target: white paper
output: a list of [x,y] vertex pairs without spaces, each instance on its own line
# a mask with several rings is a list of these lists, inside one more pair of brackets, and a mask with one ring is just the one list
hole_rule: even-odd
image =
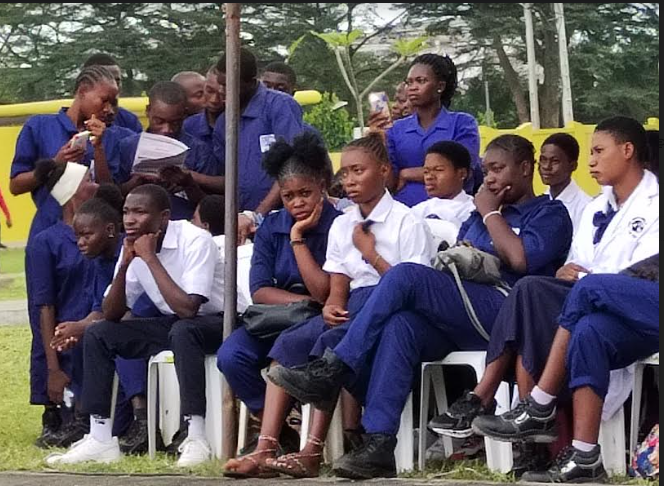
[[183,143],[173,138],[144,132],[140,136],[132,168],[132,172],[137,172],[157,175],[161,169],[167,166],[173,166],[184,168],[186,157],[189,147]]

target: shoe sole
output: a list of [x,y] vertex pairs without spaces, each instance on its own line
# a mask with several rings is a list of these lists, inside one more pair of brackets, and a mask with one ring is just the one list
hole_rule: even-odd
[[460,439],[466,439],[471,437],[475,435],[472,428],[464,429],[465,430],[447,429],[433,426],[429,426],[428,429],[433,432],[441,436],[443,436]]
[[267,375],[271,382],[283,389],[292,397],[296,400],[304,404],[310,404],[319,410],[331,412],[336,408],[337,401],[332,402],[324,401],[320,401],[318,396],[313,396],[306,391],[294,386],[289,381],[284,381],[279,373],[274,373],[272,369]]
[[397,477],[396,472],[388,472],[384,471],[377,474],[372,474],[376,471],[374,471],[351,469],[342,466],[333,468],[334,473],[338,477],[354,480],[368,480],[378,478],[393,478]]
[[[579,478],[567,481],[564,483],[558,483],[561,484],[588,484],[605,483],[608,479],[608,475],[604,474],[604,475],[594,478]],[[523,483],[527,483],[532,484],[536,483],[538,484],[547,483],[551,483],[551,481],[539,481],[539,482],[522,478],[517,481]]]
[[550,434],[542,433],[523,435],[505,435],[496,433],[492,431],[487,432],[482,430],[473,423],[472,430],[475,434],[504,442],[513,442],[511,443],[526,441],[546,444],[555,442],[558,437],[555,431]]

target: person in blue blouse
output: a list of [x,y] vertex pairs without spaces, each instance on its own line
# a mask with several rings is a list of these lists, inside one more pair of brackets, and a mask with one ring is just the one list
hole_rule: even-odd
[[457,87],[457,69],[450,58],[434,54],[424,54],[413,61],[406,80],[408,97],[414,115],[395,121],[393,127],[387,131],[387,142],[397,184],[395,199],[411,207],[427,199],[427,195],[423,183],[423,165],[427,149],[438,141],[455,141],[465,146],[471,154],[471,172],[463,188],[469,194],[474,194],[482,181],[481,165],[479,156],[480,139],[477,121],[470,114],[450,111],[451,102]]
[[[250,273],[250,291],[255,304],[285,304],[310,299],[323,303],[327,298],[330,286],[329,277],[322,269],[326,256],[329,230],[335,218],[340,214],[324,197],[326,186],[326,176],[330,163],[326,150],[312,133],[306,132],[294,139],[292,146],[283,140],[274,144],[265,157],[264,166],[268,174],[278,180],[284,208],[268,216],[258,230],[255,240]],[[254,415],[261,417],[265,404],[266,385],[260,371],[270,364],[269,353],[277,337],[266,339],[261,339],[251,336],[244,327],[240,327],[223,343],[218,353],[218,366],[235,392]]]
[[218,72],[215,64],[208,70],[204,87],[204,94],[205,106],[203,111],[197,114],[188,116],[184,122],[184,131],[206,144],[210,152],[213,153],[213,131],[218,118],[223,114],[225,107],[225,101],[221,94],[221,90],[218,80]]
[[[491,284],[464,280],[463,285],[478,319],[476,323],[471,320],[452,273],[412,264],[399,264],[386,273],[338,345],[304,368],[272,368],[268,377],[298,400],[315,404],[333,401],[340,390],[368,371],[371,376],[364,400],[365,408],[362,423],[367,434],[363,447],[347,454],[334,464],[337,476],[355,479],[396,476],[394,452],[401,414],[411,388],[415,369],[421,362],[441,359],[454,350],[485,350],[498,312],[506,298],[505,294]],[[500,258],[502,279],[510,286],[526,275],[553,275],[568,253],[572,237],[572,224],[564,205],[545,196],[534,196],[533,177],[535,168],[534,147],[526,138],[514,135],[504,135],[489,143],[483,163],[485,174],[484,184],[475,198],[476,210],[461,227],[458,240]]]
[[132,167],[141,137],[137,134],[122,141],[120,148],[120,162],[119,179],[124,194],[128,194],[133,188],[146,183],[157,183],[165,187],[171,195],[171,220],[192,219],[197,204],[208,193],[223,193],[223,180],[221,168],[210,152],[207,145],[183,130],[183,125],[186,115],[187,98],[184,90],[178,83],[168,81],[156,83],[149,92],[149,103],[147,107],[148,127],[147,132],[176,139],[189,147],[185,162],[186,169],[170,166],[163,168],[158,176],[132,173]]
[[[258,68],[256,58],[252,52],[244,48],[240,52],[240,94],[241,114],[239,130],[238,174],[239,194],[238,210],[243,211],[254,211],[264,216],[280,205],[279,187],[261,166],[262,157],[280,136],[290,143],[298,135],[304,131],[302,123],[302,109],[290,95],[269,89],[258,80]],[[224,117],[219,117],[213,133],[214,155],[225,167],[225,148],[226,122]],[[222,97],[226,95],[226,57],[224,54],[217,64]]]

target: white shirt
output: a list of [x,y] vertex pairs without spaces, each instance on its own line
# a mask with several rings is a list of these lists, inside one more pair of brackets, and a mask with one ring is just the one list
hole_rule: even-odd
[[[596,273],[617,273],[639,261],[659,253],[659,184],[655,176],[650,171],[645,171],[643,179],[622,207],[618,209],[612,187],[605,187],[600,195],[588,204],[582,216],[578,233],[574,236],[568,260]],[[598,212],[606,212],[609,204],[618,212],[613,218],[601,240],[596,246],[593,242],[596,228],[593,223],[594,215]]]
[[335,219],[329,232],[327,254],[323,270],[329,273],[343,274],[351,279],[350,289],[353,290],[378,284],[380,276],[370,262],[366,262],[353,243],[352,234],[357,224],[370,220],[374,222],[370,228],[376,239],[376,250],[386,262],[393,266],[399,263],[415,263],[430,266],[433,253],[428,229],[423,221],[414,217],[408,207],[394,200],[387,191],[366,220],[362,216],[358,206]]
[[[572,221],[574,234],[577,233],[585,207],[593,200],[589,195],[582,190],[574,180],[571,180],[570,184],[555,198],[564,204]],[[553,200],[550,193],[550,188],[547,188],[546,193]]]
[[[199,228],[185,220],[169,221],[161,249],[156,256],[176,285],[189,295],[200,295],[206,300],[199,308],[198,315],[209,315],[223,312],[224,304],[224,265],[218,249],[209,232]],[[129,265],[126,278],[126,301],[128,309],[132,307],[141,294],[145,292],[162,314],[169,315],[176,314],[166,302],[159,290],[152,274],[145,262],[139,258],[135,258]],[[122,258],[122,254],[116,267],[116,275]]]
[[437,249],[442,241],[446,241],[450,245],[455,243],[461,226],[475,209],[474,198],[463,191],[452,199],[431,198],[422,202],[411,208],[411,213],[417,218],[425,221],[429,227],[432,237],[432,244],[434,249]]
[[[237,270],[237,311],[242,314],[251,303],[251,301],[248,286],[249,279],[248,274],[249,267],[244,268],[241,262],[249,257],[248,259],[250,262],[250,257],[253,250],[253,244],[246,244],[237,248],[237,257],[238,261]],[[225,264],[225,235],[220,235],[212,237],[218,249],[222,264],[222,269]],[[246,269],[246,275],[240,274]]]

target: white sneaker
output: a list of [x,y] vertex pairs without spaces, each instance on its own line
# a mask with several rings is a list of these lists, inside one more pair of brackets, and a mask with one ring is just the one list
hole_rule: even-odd
[[178,450],[181,454],[177,462],[177,467],[192,467],[210,460],[211,456],[211,449],[207,441],[203,439],[194,438],[194,439],[188,437],[180,446]]
[[83,439],[73,444],[66,453],[58,453],[52,454],[46,457],[46,463],[50,465],[63,464],[73,464],[90,461],[92,462],[109,463],[117,461],[121,458],[121,454],[117,437],[113,437],[110,442],[101,442],[95,439],[90,435],[85,435]]

